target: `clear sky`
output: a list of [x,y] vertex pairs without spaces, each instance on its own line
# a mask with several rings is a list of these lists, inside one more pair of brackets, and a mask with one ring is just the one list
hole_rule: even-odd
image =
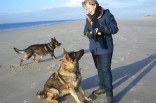
[[48,9],[54,8],[67,7],[79,7],[81,6],[81,2],[84,0],[0,0],[0,13],[14,13],[27,12],[31,12],[43,10]]
[[[12,22],[31,21],[46,20],[72,19],[73,16],[73,19],[82,19],[86,16],[82,16],[86,13],[83,9],[81,5],[81,2],[84,0],[0,0],[0,23],[7,22]],[[118,18],[131,18],[140,17],[148,15],[156,14],[156,0],[98,0],[99,4],[103,7],[108,9]]]

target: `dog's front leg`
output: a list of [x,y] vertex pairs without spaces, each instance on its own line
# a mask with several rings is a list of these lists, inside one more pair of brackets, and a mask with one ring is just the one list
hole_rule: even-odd
[[74,98],[77,102],[78,103],[84,103],[81,101],[80,100],[74,89],[75,88],[69,88],[69,91],[70,93]]
[[78,90],[83,98],[89,102],[92,102],[92,99],[87,97],[84,92],[84,91],[80,85],[78,88]]

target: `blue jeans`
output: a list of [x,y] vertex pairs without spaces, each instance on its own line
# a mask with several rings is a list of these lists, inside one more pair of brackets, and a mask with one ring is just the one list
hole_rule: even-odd
[[112,57],[112,53],[108,54],[104,54],[98,55],[92,54],[93,59],[96,67],[97,69],[99,80],[99,88],[105,89],[106,93],[106,96],[109,97],[113,98],[113,92],[112,79],[111,64]]

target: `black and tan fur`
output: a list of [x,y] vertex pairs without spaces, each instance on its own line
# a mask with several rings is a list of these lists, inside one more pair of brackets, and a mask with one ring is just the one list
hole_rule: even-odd
[[59,103],[57,99],[59,97],[66,95],[70,93],[75,99],[77,103],[83,103],[79,98],[75,90],[75,89],[79,89],[78,90],[83,98],[89,102],[93,101],[92,100],[92,99],[87,97],[84,92],[80,84],[81,82],[81,74],[79,70],[79,61],[82,56],[83,56],[84,52],[84,50],[82,49],[76,52],[72,52],[68,53],[65,49],[64,52],[63,61],[60,67],[57,72],[53,73],[47,81],[44,86],[44,89],[41,91],[37,92],[37,94],[36,94],[39,99],[47,99],[48,103]]
[[[62,44],[58,42],[55,38],[56,37],[52,38],[51,37],[51,42],[50,42],[46,44],[38,44],[32,45],[27,48],[23,50],[20,50],[16,48],[14,48],[15,51],[20,54],[24,54],[23,60],[22,58],[20,62],[20,66],[22,65],[23,61],[27,60],[32,57],[33,57],[33,60],[37,63],[39,63],[43,58],[45,56],[48,54],[54,59],[56,60],[60,60],[59,59],[55,57],[54,52],[54,50],[55,48],[60,46]],[[36,54],[37,55],[41,56],[40,57],[37,61],[35,58]]]

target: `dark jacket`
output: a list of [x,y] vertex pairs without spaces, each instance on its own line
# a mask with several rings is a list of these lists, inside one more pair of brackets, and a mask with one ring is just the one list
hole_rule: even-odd
[[[104,54],[113,53],[113,43],[112,34],[116,34],[118,31],[117,23],[114,17],[110,12],[109,10],[103,10],[102,8],[103,12],[102,16],[98,19],[97,18],[98,23],[96,25],[93,20],[94,25],[91,25],[88,19],[86,17],[86,22],[84,30],[84,35],[86,35],[86,32],[91,31],[96,28],[101,27],[103,27],[104,31],[104,34],[100,36],[96,36],[92,38],[89,38],[89,48],[91,53],[96,54]],[[90,14],[86,14],[89,15],[87,16],[91,18],[91,15]]]

